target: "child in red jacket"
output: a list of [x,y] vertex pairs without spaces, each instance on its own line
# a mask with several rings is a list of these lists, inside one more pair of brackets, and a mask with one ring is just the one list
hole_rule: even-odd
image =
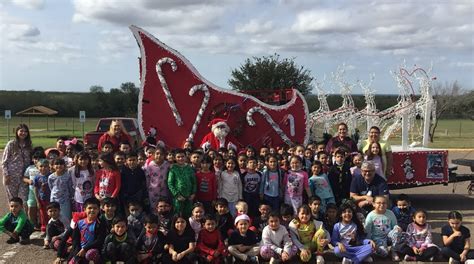
[[197,242],[197,252],[199,257],[202,262],[212,263],[214,264],[223,263],[224,258],[227,254],[224,243],[221,238],[220,233],[218,229],[216,229],[216,219],[212,216],[208,214],[203,219],[203,229],[200,231]]

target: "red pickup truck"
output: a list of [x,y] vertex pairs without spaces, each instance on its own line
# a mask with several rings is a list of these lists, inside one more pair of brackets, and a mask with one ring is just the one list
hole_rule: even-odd
[[121,120],[127,132],[131,137],[134,142],[133,143],[135,147],[140,146],[142,141],[139,130],[138,125],[137,119],[133,118],[117,117],[109,117],[107,118],[102,118],[97,122],[96,130],[86,133],[84,139],[84,144],[93,148],[96,148],[100,137],[109,130],[112,120]]

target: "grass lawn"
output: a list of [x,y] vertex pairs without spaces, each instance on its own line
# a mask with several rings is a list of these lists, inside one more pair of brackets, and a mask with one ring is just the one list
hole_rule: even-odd
[[[30,129],[32,140],[34,146],[42,146],[45,148],[54,147],[57,137],[62,136],[82,138],[83,136],[82,127],[82,123],[80,123],[78,118],[56,117],[58,118],[34,117],[29,118],[27,117],[12,117],[9,123],[10,139],[13,139],[15,128],[21,123],[27,124]],[[1,119],[0,124],[0,149],[3,149],[8,140],[7,135],[7,123],[5,119]],[[86,133],[95,129],[97,122],[100,118],[87,118],[84,124],[84,132]]]
[[[474,121],[469,119],[447,119],[445,120],[439,120],[438,126],[435,133],[434,142],[429,144],[429,148],[456,149],[474,149]],[[391,145],[401,145],[401,131],[391,137],[389,141]],[[422,141],[421,137],[416,136],[409,138],[409,143],[416,141]]]
[[[71,118],[59,117],[55,118],[37,117],[22,117],[13,117],[10,121],[10,139],[14,138],[14,130],[19,123],[26,123],[29,127],[31,131],[33,146],[43,146],[44,148],[53,147],[58,136],[64,136],[82,138],[82,125],[77,118]],[[429,147],[436,148],[458,148],[465,149],[474,148],[474,121],[467,119],[452,119],[448,120],[440,120],[435,135],[434,143],[430,143]],[[0,149],[3,149],[7,141],[7,123],[5,119],[0,119]],[[99,118],[87,118],[84,124],[84,132],[95,130],[96,124]],[[389,141],[393,145],[401,145],[401,131],[391,137]],[[410,143],[414,141],[421,141],[421,137],[415,136],[409,139]]]

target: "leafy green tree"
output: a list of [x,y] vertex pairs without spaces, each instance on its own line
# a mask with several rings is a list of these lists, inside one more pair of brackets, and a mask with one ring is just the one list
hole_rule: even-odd
[[104,88],[102,86],[96,85],[94,85],[89,88],[90,93],[104,93]]
[[257,91],[260,90],[277,90],[290,88],[294,88],[298,90],[304,95],[308,94],[312,91],[311,83],[313,79],[310,74],[310,71],[302,66],[298,66],[294,61],[294,58],[288,59],[289,58],[281,59],[279,55],[275,53],[274,55],[260,57],[262,58],[254,57],[251,59],[247,58],[244,64],[241,65],[239,69],[234,69],[231,74],[231,78],[228,82],[232,89],[244,92],[251,90]]
[[133,82],[126,82],[121,84],[120,89],[125,95],[125,108],[126,114],[130,115],[135,114],[137,113],[138,101],[139,92],[139,88],[137,88]]

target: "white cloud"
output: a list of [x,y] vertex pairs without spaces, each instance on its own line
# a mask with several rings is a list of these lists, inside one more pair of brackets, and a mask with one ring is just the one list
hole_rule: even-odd
[[297,32],[303,33],[310,32],[327,33],[348,32],[352,32],[358,29],[359,25],[353,21],[356,17],[352,16],[350,12],[346,10],[333,10],[325,9],[321,10],[317,9],[319,10],[304,11],[298,14],[295,22],[292,26],[292,29]]
[[[367,67],[381,71],[394,66],[389,64],[406,58],[421,64],[431,61],[451,71],[471,70],[474,66],[469,60],[474,49],[474,5],[472,0],[440,1],[359,1],[283,0],[272,1],[236,0],[78,0],[53,2],[40,12],[20,9],[25,8],[36,9],[45,5],[45,0],[0,0],[1,60],[36,63],[57,64],[78,60],[78,64],[85,63],[84,57],[117,66],[130,58],[134,59],[139,51],[128,26],[133,24],[143,28],[171,47],[186,54],[224,54],[233,58],[268,55],[276,52],[286,57],[294,56],[312,67],[313,72],[324,73],[324,68],[345,61],[350,63],[346,70],[354,68],[352,73],[361,72]],[[71,4],[73,8],[73,17],[68,17]],[[210,55],[209,64],[217,56]],[[62,15],[57,17],[53,14],[60,11]],[[226,63],[222,68],[232,68]],[[16,60],[16,56],[23,58]]]
[[133,38],[129,32],[129,31],[112,30],[100,32],[101,37],[99,40],[98,44],[100,51],[98,58],[101,63],[106,63],[122,58],[125,53],[135,48]]
[[44,6],[44,1],[42,0],[12,0],[12,3],[23,8],[30,9],[42,9]]
[[12,24],[1,24],[0,27],[0,31],[5,33],[4,37],[5,37],[10,40],[29,41],[33,41],[37,38],[36,37],[40,35],[40,30],[36,27],[30,24],[26,23],[16,23]]
[[164,36],[165,43],[173,43],[173,48],[176,47],[182,49],[207,52],[212,54],[225,53],[239,53],[240,48],[243,43],[238,39],[233,36],[220,36],[216,34],[211,34],[203,35],[197,34],[199,35],[188,35],[184,36],[170,35]]
[[36,41],[38,42],[30,43],[20,42],[16,43],[16,47],[24,49],[32,49],[50,52],[57,52],[68,51],[68,52],[72,51],[76,51],[80,50],[80,47],[76,45],[66,43],[58,41]]
[[40,34],[40,30],[35,26],[29,22],[25,20],[11,15],[0,9],[0,32],[3,32],[0,35],[0,40],[6,43],[12,41],[35,41]]
[[474,62],[453,62],[449,64],[450,67],[465,68],[473,68],[474,66]]
[[273,22],[271,21],[261,21],[257,19],[251,19],[248,23],[242,24],[238,24],[236,27],[235,31],[238,33],[258,34],[267,33],[273,30]]
[[[469,2],[442,3],[402,2],[384,2],[380,3],[359,1],[342,4],[319,1],[307,1],[281,0],[275,5],[265,2],[244,1],[237,7],[235,1],[201,0],[165,0],[161,1],[145,0],[130,1],[108,0],[74,0],[75,13],[73,18],[74,22],[88,22],[97,23],[104,22],[122,27],[135,24],[151,32],[160,39],[172,36],[178,48],[182,46],[204,50],[215,48],[218,52],[235,49],[234,53],[251,53],[265,52],[269,49],[276,51],[311,52],[328,52],[332,53],[360,51],[378,51],[399,55],[428,50],[433,50],[441,46],[450,49],[468,50],[473,48],[472,36],[474,32],[472,23],[473,9]],[[100,45],[115,45],[107,42]]]
[[158,1],[154,0],[138,0],[140,1],[136,1],[142,5],[146,8],[157,9],[167,10],[168,9],[182,8],[183,7],[192,8],[197,6],[206,5],[212,5],[225,4],[225,2],[229,2],[230,1],[218,0],[209,0],[205,1],[199,0],[162,0]]
[[83,57],[80,46],[76,44],[72,44],[58,39],[45,40],[39,28],[28,21],[19,17],[11,15],[2,10],[0,14],[2,18],[0,26],[0,31],[5,33],[0,35],[2,60],[7,61],[12,61],[21,66],[25,66],[37,63],[67,63],[73,60]]
[[84,57],[85,56],[77,53],[64,53],[62,54],[58,54],[55,56],[50,56],[52,55],[47,56],[43,56],[37,57],[32,59],[31,62],[35,64],[60,64],[69,63],[75,60],[80,59]]
[[161,1],[154,3],[145,0],[136,2],[132,1],[97,0],[73,0],[75,11],[72,21],[79,22],[93,22],[104,21],[115,25],[126,26],[133,24],[145,27],[159,27],[163,33],[168,33],[179,34],[188,32],[203,31],[208,31],[219,27],[218,21],[225,13],[225,7],[217,1],[200,4],[193,0],[190,4],[185,1],[179,1],[173,4],[168,0],[162,8],[159,4]]

